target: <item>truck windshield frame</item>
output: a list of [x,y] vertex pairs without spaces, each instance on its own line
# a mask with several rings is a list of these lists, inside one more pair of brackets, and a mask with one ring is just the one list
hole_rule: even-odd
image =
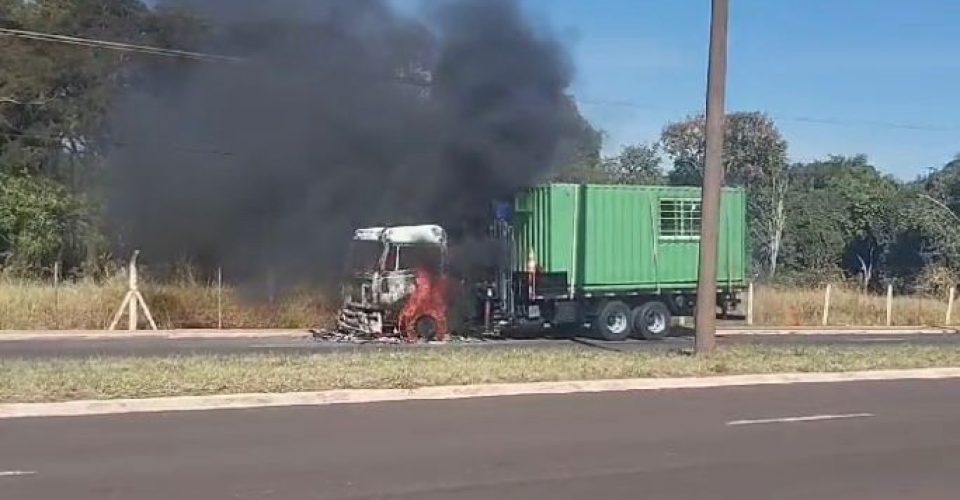
[[351,245],[350,250],[349,267],[350,273],[354,275],[372,273],[383,269],[383,260],[386,254],[387,247],[381,241],[354,240]]
[[446,254],[444,247],[433,243],[415,243],[413,244],[388,244],[383,261],[383,269],[388,272],[393,271],[408,271],[425,270],[429,272],[438,273],[443,271],[445,266]]

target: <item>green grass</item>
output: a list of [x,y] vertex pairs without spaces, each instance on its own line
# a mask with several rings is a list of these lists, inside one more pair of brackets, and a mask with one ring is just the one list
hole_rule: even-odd
[[511,349],[482,349],[452,348],[421,350],[389,350],[315,355],[309,356],[279,355],[194,356],[167,358],[106,358],[34,360],[0,360],[0,402],[31,402],[266,392],[312,391],[355,388],[410,388],[426,386],[495,383],[794,372],[826,372],[937,367],[960,367],[960,347],[902,346],[869,347],[808,347],[784,348],[736,347],[723,349],[710,359],[700,359],[681,353],[659,352],[620,353],[587,348]]

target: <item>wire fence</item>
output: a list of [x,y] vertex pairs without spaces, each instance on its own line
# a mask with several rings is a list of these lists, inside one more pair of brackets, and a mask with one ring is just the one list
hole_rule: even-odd
[[752,286],[752,294],[748,289],[745,306],[745,320],[748,324],[762,326],[927,326],[946,327],[954,325],[954,308],[956,297],[956,286],[934,288],[917,286],[895,293],[893,286],[888,286],[884,292],[868,291],[844,284],[828,284],[819,289],[804,289]]

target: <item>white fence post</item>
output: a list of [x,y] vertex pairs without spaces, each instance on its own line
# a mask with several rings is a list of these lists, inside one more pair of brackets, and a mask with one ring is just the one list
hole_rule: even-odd
[[949,293],[948,302],[944,325],[949,326],[952,321],[952,313],[954,304],[956,288],[955,286],[951,286]]
[[222,267],[218,267],[217,282],[217,289],[218,329],[222,330],[223,326],[222,290],[223,289],[222,282]]
[[822,325],[827,326],[829,322],[829,313],[830,299],[832,286],[831,284],[827,284],[825,292],[823,314],[822,321]]
[[54,263],[53,274],[54,298],[54,320],[55,328],[59,329],[61,325],[60,316],[60,301],[59,294],[60,276],[61,272],[60,267],[60,262],[59,260]]
[[893,285],[888,285],[887,291],[886,310],[886,326],[892,326],[892,316],[893,294]]
[[129,264],[128,273],[129,279],[128,290],[108,329],[112,331],[116,328],[125,310],[128,312],[128,330],[133,331],[137,330],[138,324],[138,306],[142,309],[152,330],[158,330],[157,326],[147,305],[138,287],[137,258],[139,254],[139,250],[135,250],[132,256]]

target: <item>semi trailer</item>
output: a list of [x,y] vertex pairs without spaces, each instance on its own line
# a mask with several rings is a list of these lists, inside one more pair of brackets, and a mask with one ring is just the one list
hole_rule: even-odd
[[[438,225],[362,228],[354,232],[351,271],[344,285],[338,328],[346,332],[374,336],[399,335],[411,340],[443,338],[453,330],[499,332],[519,327],[550,329],[589,327],[605,340],[623,340],[632,336],[655,340],[667,336],[674,316],[691,316],[696,300],[701,213],[699,188],[666,186],[553,184],[527,189],[508,202],[495,205],[486,236],[489,243],[484,264],[450,275],[450,245],[446,231]],[[716,302],[719,311],[735,309],[748,282],[748,264],[745,193],[742,189],[730,188],[723,190],[720,216]]]

